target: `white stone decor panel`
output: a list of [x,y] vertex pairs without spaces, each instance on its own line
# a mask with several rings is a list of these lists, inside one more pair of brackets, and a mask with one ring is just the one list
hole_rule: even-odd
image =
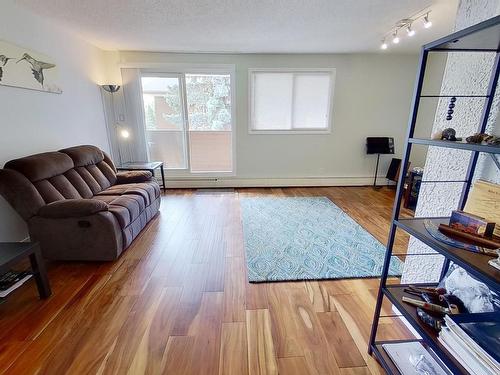
[[421,186],[418,201],[419,204],[415,212],[415,217],[446,217],[450,215],[451,210],[457,209],[464,184],[462,183],[422,183]]
[[409,247],[412,249],[411,254],[422,254],[420,255],[413,255],[407,256],[404,263],[403,272],[401,283],[424,283],[437,282],[441,273],[442,266],[444,259],[444,257],[438,254],[419,240],[413,237],[410,237]]
[[[449,52],[447,62],[445,69],[445,78],[443,81],[440,95],[486,95],[490,77],[490,73],[494,58],[494,54],[490,53],[467,52]],[[448,97],[442,100],[447,101]],[[460,100],[466,98],[458,98]]]
[[[423,181],[453,181],[464,180],[467,170],[468,163],[471,153],[468,151],[437,147],[429,147],[427,154],[426,163],[424,168]],[[423,206],[419,203],[417,208],[424,209],[428,206]]]

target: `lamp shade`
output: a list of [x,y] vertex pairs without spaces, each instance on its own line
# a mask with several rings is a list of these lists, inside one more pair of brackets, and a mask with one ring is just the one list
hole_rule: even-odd
[[118,85],[101,85],[102,88],[106,91],[110,93],[113,93],[117,92],[120,88],[120,86]]

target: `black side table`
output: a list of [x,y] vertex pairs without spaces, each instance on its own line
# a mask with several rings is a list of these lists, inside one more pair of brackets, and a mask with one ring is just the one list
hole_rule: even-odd
[[51,291],[45,267],[44,261],[41,255],[39,244],[34,242],[16,242],[12,243],[0,243],[0,274],[6,273],[14,265],[20,261],[28,257],[30,261],[33,275],[36,282],[40,298],[44,299],[49,297],[51,295]]
[[124,163],[116,167],[117,170],[122,171],[133,171],[135,170],[150,171],[154,177],[154,172],[156,169],[160,169],[162,181],[161,189],[166,190],[165,178],[164,171],[164,166],[163,162],[155,161],[153,162],[132,162]]

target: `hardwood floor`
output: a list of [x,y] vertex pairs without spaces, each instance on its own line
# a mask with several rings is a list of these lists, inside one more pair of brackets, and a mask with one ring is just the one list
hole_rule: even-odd
[[[163,199],[161,212],[117,262],[109,263],[52,263],[48,268],[54,296],[44,301],[38,300],[33,282],[15,292],[0,307],[0,374],[166,374],[173,375],[204,374],[231,375],[378,374],[384,372],[376,361],[367,355],[367,344],[379,280],[373,279],[249,284],[247,280],[240,215],[239,196],[262,195],[287,196],[327,196],[382,242],[386,243],[394,192],[386,188],[376,192],[369,187],[242,189],[233,194],[197,194],[195,190],[171,190]],[[411,335],[386,304],[379,329],[381,338],[403,338]],[[397,236],[397,246],[403,253],[408,238]]]

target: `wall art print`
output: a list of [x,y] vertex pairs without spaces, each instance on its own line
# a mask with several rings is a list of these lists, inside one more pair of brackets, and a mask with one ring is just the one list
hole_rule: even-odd
[[63,90],[57,85],[58,75],[58,67],[50,57],[42,54],[13,44],[0,39],[0,85],[24,88],[34,90],[60,94]]

